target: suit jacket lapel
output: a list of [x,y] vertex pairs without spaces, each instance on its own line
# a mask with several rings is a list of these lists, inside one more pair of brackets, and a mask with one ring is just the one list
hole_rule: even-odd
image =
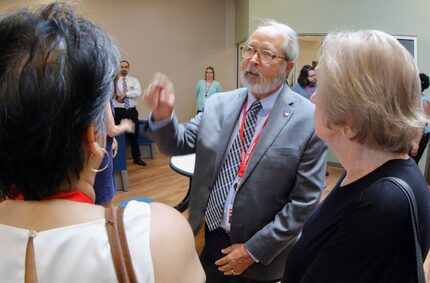
[[250,159],[241,182],[242,185],[249,176],[265,153],[272,144],[281,131],[293,115],[294,113],[293,105],[294,101],[293,97],[290,93],[291,91],[286,85],[283,91],[279,95],[275,103],[267,123],[263,130],[260,138]]
[[241,110],[247,96],[247,89],[240,89],[235,100],[229,101],[224,105],[225,109],[223,111],[224,115],[222,123],[222,130],[220,134],[219,141],[217,148],[217,154],[214,166],[215,166],[216,170],[214,177],[217,178],[223,160],[227,153],[228,146],[235,127],[240,116]]

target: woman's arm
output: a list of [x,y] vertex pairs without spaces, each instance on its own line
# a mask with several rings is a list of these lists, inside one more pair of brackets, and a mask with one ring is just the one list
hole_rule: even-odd
[[150,238],[151,252],[153,260],[155,277],[156,282],[196,283],[205,282],[205,274],[196,252],[194,238],[189,224],[186,220],[184,216],[169,206],[158,203],[151,203],[151,213]]
[[222,88],[220,83],[217,81],[216,89],[217,87],[216,92],[222,92]]
[[195,92],[196,98],[198,98],[200,94],[201,82],[202,81],[198,81],[198,82],[195,88]]
[[107,135],[111,137],[114,137],[120,135],[125,132],[131,133],[134,132],[134,124],[131,120],[127,119],[122,119],[119,125],[115,125],[114,117],[113,117],[110,104],[111,103],[107,103],[106,110],[106,121]]

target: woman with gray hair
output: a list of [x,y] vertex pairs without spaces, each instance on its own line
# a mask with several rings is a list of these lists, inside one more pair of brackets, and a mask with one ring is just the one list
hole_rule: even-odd
[[414,236],[408,199],[397,185],[388,180],[378,181],[384,177],[398,177],[411,187],[417,202],[421,254],[424,258],[430,246],[430,196],[424,179],[415,162],[408,156],[408,152],[418,133],[427,121],[420,106],[420,86],[417,68],[408,51],[393,37],[381,31],[360,31],[332,34],[328,35],[322,46],[322,54],[317,68],[318,90],[310,100],[316,104],[315,117],[316,134],[331,147],[346,171],[329,195],[306,222],[301,236],[290,252],[287,262],[284,282],[400,282],[417,282],[417,269]]
[[120,245],[110,212],[101,206],[94,205],[94,179],[103,155],[108,153],[104,148],[106,140],[105,109],[113,90],[113,79],[117,71],[119,52],[117,47],[110,37],[91,22],[75,14],[74,10],[67,4],[55,2],[34,11],[23,8],[0,17],[0,191],[8,197],[0,206],[0,272],[3,282],[123,282],[134,277],[136,282],[204,282],[204,273],[196,254],[191,230],[184,217],[173,209],[162,204],[129,203],[118,220],[123,241]]

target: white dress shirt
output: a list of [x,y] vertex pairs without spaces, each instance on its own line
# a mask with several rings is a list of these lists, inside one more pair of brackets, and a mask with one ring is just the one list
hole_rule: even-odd
[[[141,87],[139,82],[136,78],[129,76],[125,76],[127,77],[120,76],[120,77],[117,82],[116,87],[118,94],[122,94],[123,92],[123,79],[125,78],[127,85],[127,92],[125,93],[129,100],[129,108],[132,108],[137,106],[137,100],[140,95],[141,97]],[[125,108],[124,103],[119,102],[115,99],[114,98],[113,103],[115,108]]]

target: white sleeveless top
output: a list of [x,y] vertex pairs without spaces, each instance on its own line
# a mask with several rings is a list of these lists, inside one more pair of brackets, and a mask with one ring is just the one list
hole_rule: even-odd
[[[40,232],[33,238],[36,270],[39,283],[60,282],[64,283],[89,282],[117,282],[107,234],[105,226],[105,218],[90,222],[57,228]],[[154,283],[154,272],[150,249],[150,206],[146,203],[130,201],[124,212],[124,223],[127,240],[135,274],[138,282],[147,283]],[[0,224],[0,275],[2,282],[24,282],[25,276],[25,262],[27,245],[29,240],[29,230],[14,227]]]

